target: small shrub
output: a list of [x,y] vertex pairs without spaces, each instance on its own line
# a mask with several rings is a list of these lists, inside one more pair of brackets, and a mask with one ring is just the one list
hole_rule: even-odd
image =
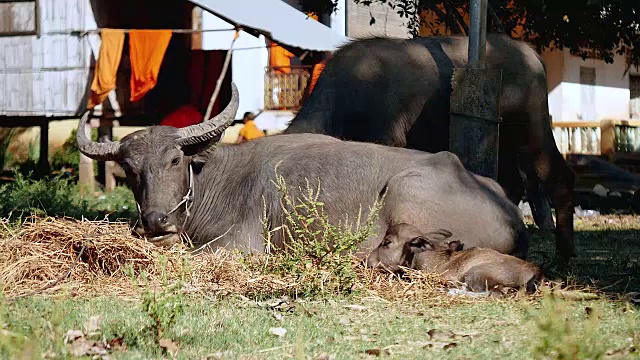
[[40,134],[37,134],[35,140],[31,141],[27,144],[27,159],[21,162],[15,166],[20,173],[25,175],[29,175],[33,173],[37,172],[40,155]]
[[[145,272],[141,273],[140,276],[144,284],[144,290],[141,295],[141,310],[148,316],[149,324],[143,328],[142,334],[145,339],[138,338],[134,343],[142,340],[148,343],[147,339],[152,339],[154,344],[157,346],[163,338],[167,338],[167,333],[173,326],[178,318],[184,313],[185,301],[182,291],[186,277],[189,271],[188,257],[181,257],[182,262],[179,273],[179,279],[170,285],[167,275],[167,257],[159,257],[159,264],[161,271],[161,292],[151,291],[149,281]],[[137,284],[138,282],[134,274],[132,266],[127,270],[132,281]]]
[[6,168],[12,163],[13,159],[13,153],[8,150],[11,143],[16,134],[16,129],[12,128],[2,132],[3,137],[0,140],[0,170],[4,170]]
[[0,199],[4,200],[0,204],[0,214],[3,218],[16,219],[33,215],[66,216],[79,219],[83,217],[91,219],[103,218],[107,215],[111,221],[124,218],[136,218],[136,208],[131,191],[125,187],[118,187],[112,192],[98,196],[91,195],[81,196],[80,191],[80,186],[68,178],[64,178],[63,175],[53,176],[48,179],[36,180],[30,179],[18,172],[14,171],[15,181],[0,186]]
[[[295,275],[299,290],[305,295],[322,294],[339,294],[351,292],[357,280],[357,275],[354,270],[354,260],[353,252],[369,237],[375,234],[378,215],[384,198],[376,199],[371,207],[363,226],[362,221],[362,206],[354,223],[350,223],[348,215],[335,226],[324,211],[324,203],[319,201],[320,187],[319,181],[316,189],[312,188],[307,178],[305,190],[300,189],[301,197],[293,198],[288,189],[284,178],[278,174],[276,165],[275,186],[282,195],[281,207],[284,217],[284,224],[272,230],[264,219],[263,221],[265,241],[270,245],[272,232],[281,230],[284,234],[285,249],[274,254],[273,266],[267,267],[267,271],[282,275]],[[266,203],[263,217],[266,219]]]
[[537,338],[533,343],[533,352],[536,359],[596,359],[603,358],[606,352],[599,344],[598,320],[597,309],[589,309],[589,313],[584,315],[587,319],[580,319],[572,318],[572,313],[569,308],[572,303],[555,298],[552,294],[548,294],[541,300],[541,309],[534,311],[529,311],[529,317],[536,326]]

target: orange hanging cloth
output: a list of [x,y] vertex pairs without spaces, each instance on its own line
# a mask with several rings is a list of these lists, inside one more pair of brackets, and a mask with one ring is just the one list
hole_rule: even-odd
[[311,92],[315,86],[320,75],[324,69],[325,67],[325,62],[320,62],[322,63],[318,63],[313,67],[311,79],[309,87],[309,93],[312,93]]
[[131,67],[131,92],[130,101],[134,102],[140,99],[150,90],[154,88],[157,83],[158,75],[163,58],[172,36],[172,30],[131,30],[129,34],[130,55]]
[[115,29],[103,29],[101,32],[101,45],[96,65],[94,71],[94,75],[91,87],[91,92],[87,106],[90,110],[104,101],[110,91],[116,88],[117,71],[121,60],[124,41],[124,31]]

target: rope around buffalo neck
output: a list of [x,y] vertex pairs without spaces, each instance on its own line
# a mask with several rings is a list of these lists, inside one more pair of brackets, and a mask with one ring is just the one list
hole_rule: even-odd
[[189,188],[187,194],[183,196],[182,200],[170,211],[166,214],[169,215],[174,212],[184,204],[185,204],[185,224],[187,219],[190,215],[189,209],[193,199],[193,171],[192,166],[193,165],[189,164]]
[[[193,198],[193,190],[194,186],[193,179],[193,173],[192,164],[189,164],[189,187],[186,195],[183,196],[181,201],[171,210],[166,214],[167,216],[173,213],[179,209],[185,203],[185,219],[182,226],[183,229],[190,214],[190,208],[192,204]],[[141,208],[138,202],[136,201],[139,216],[139,220],[142,224],[141,214],[142,216]]]

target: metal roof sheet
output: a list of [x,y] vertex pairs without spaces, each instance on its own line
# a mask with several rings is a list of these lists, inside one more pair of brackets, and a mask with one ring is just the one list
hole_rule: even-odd
[[324,51],[332,51],[351,40],[350,38],[340,35],[321,23],[315,20],[281,0],[188,0],[205,10],[210,12],[230,23],[248,28],[254,29],[280,44],[287,45],[305,50]]

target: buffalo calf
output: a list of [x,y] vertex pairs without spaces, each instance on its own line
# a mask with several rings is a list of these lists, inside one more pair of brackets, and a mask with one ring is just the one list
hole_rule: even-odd
[[419,270],[430,270],[441,274],[444,279],[466,283],[467,287],[472,291],[500,290],[504,288],[520,288],[525,287],[528,293],[534,292],[537,284],[542,280],[541,270],[534,264],[512,256],[498,252],[492,249],[475,247],[463,250],[463,244],[456,240],[445,242],[453,235],[448,231],[443,229],[433,232],[423,234],[411,224],[401,223],[390,227],[378,247],[371,252],[367,259],[367,267],[380,267],[395,272],[399,270],[401,266]]

